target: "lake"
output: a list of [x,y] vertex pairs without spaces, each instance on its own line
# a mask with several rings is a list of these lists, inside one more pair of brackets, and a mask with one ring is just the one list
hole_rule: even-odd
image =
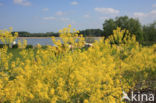
[[[24,41],[22,40],[27,40],[27,44],[29,45],[33,45],[34,46],[38,44],[43,45],[52,45],[53,47],[54,43],[52,41],[50,37],[19,37],[15,40],[17,44],[18,40]],[[93,43],[95,41],[100,41],[98,40],[102,39],[102,37],[85,37],[85,41],[88,43]],[[55,37],[57,41],[58,40],[62,40],[58,37]]]

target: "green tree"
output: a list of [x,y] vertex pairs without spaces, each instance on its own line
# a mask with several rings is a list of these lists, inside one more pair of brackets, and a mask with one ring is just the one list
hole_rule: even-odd
[[103,25],[104,35],[104,36],[108,37],[109,35],[113,34],[113,30],[117,28],[118,27],[120,27],[122,29],[130,30],[129,31],[132,35],[134,34],[136,35],[136,39],[141,42],[142,42],[143,38],[143,32],[141,24],[138,19],[130,18],[127,16],[123,16],[119,17],[116,17],[115,20],[111,19],[107,20],[106,19]]
[[82,34],[86,37],[100,37],[103,31],[99,29],[85,29],[87,30],[82,30],[81,29],[80,34]]
[[145,39],[145,41],[156,42],[156,20],[155,22],[149,25],[144,25],[143,30],[143,35]]
[[108,19],[110,20],[105,20],[105,23],[103,25],[103,31],[104,29],[103,33],[104,31],[104,35],[106,38],[110,35],[113,34],[113,30],[117,28],[115,21],[112,19]]

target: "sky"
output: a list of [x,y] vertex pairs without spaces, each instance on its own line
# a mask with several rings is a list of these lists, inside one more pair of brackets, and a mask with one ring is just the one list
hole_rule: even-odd
[[126,15],[134,18],[139,19],[142,24],[147,24],[152,23],[155,19],[156,21],[156,0],[0,0],[0,30],[5,29],[7,29],[12,26],[14,31],[25,31],[33,33],[46,32],[57,32],[61,29],[68,26],[70,24],[75,28],[78,30],[91,29],[98,29],[96,28],[102,29],[102,25],[106,19],[113,18],[113,19],[118,16],[124,16]]

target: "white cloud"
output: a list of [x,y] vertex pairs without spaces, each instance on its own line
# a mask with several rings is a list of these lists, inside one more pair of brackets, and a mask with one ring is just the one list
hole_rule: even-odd
[[90,18],[90,15],[89,14],[85,14],[84,17],[85,18]]
[[156,20],[155,17],[156,19],[156,10],[151,10],[153,11],[150,11],[146,13],[141,12],[137,12],[133,13],[133,17],[136,18],[138,18],[141,22],[146,24],[147,23],[152,22]]
[[153,4],[152,7],[155,8],[156,8],[156,4]]
[[42,11],[48,11],[50,9],[48,8],[43,8]]
[[0,6],[3,6],[3,3],[0,3]]
[[15,4],[17,4],[25,6],[30,6],[31,4],[29,1],[25,0],[13,0]]
[[144,17],[148,18],[152,17],[156,17],[156,10],[153,10],[147,13],[140,12],[136,12],[132,15],[134,15],[134,17],[141,18],[146,18]]
[[55,15],[61,16],[65,14],[64,12],[60,11],[59,11],[55,13],[57,14]]
[[57,18],[50,16],[52,17],[45,17],[42,19],[47,20],[55,20]]
[[78,5],[78,2],[77,1],[73,1],[72,3],[71,1],[71,5]]
[[111,8],[94,8],[95,11],[103,14],[117,14],[121,11]]

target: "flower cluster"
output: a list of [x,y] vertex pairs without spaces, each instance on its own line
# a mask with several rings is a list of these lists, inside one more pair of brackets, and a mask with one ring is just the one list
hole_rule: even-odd
[[6,44],[10,46],[11,48],[11,46],[14,41],[18,36],[18,34],[16,31],[13,35],[12,32],[12,28],[10,28],[8,32],[8,30],[0,30],[0,41],[4,44]]

